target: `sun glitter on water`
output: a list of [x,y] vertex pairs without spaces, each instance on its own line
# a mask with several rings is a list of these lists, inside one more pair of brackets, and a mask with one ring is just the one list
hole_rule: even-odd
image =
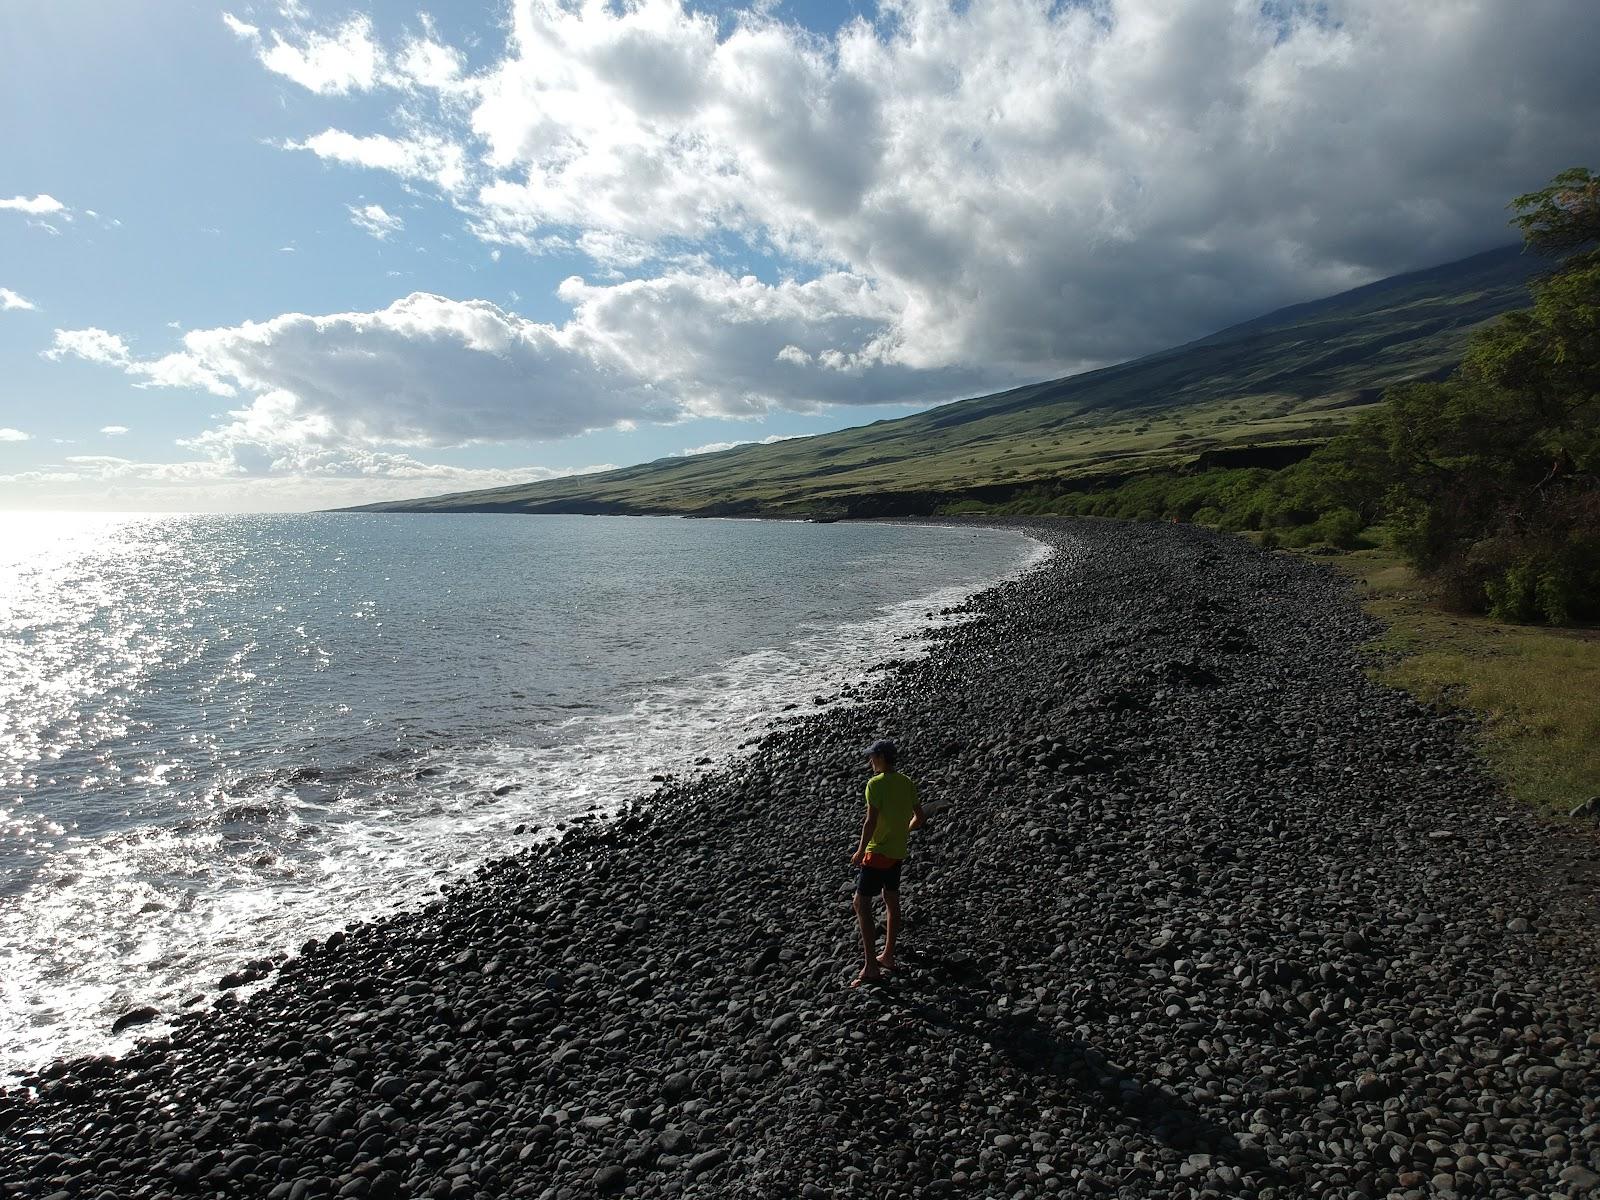
[[934,610],[1024,563],[1033,544],[1019,534],[927,529],[570,518],[27,514],[0,523],[0,1023],[0,1076],[61,1053],[117,1051],[130,1039],[107,1036],[118,1014],[148,1004],[170,1014],[213,997],[220,976],[349,922],[425,900],[443,882],[581,812],[649,791],[651,774],[683,769],[762,734],[775,713],[838,702],[876,661],[918,653],[905,639]]

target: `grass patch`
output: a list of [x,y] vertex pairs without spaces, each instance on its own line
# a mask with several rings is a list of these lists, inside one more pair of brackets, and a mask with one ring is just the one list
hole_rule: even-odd
[[1483,719],[1482,750],[1488,763],[1513,796],[1536,810],[1563,815],[1580,802],[1600,794],[1600,647],[1600,629],[1521,626],[1445,611],[1410,569],[1393,551],[1366,549],[1324,559],[1358,580],[1366,609],[1386,624],[1386,632],[1372,644],[1375,674],[1384,682],[1404,687],[1426,703],[1468,709]]

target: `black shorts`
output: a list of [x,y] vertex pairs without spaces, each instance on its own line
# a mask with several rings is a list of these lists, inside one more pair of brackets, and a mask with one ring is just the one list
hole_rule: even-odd
[[869,898],[875,897],[885,890],[899,891],[902,861],[889,868],[877,868],[862,866],[857,868],[856,894]]

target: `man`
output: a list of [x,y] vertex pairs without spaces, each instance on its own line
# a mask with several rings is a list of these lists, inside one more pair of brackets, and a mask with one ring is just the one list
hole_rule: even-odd
[[[865,786],[866,812],[857,846],[850,861],[858,869],[854,903],[864,951],[863,967],[851,987],[881,980],[883,971],[895,969],[894,953],[900,921],[899,894],[900,869],[907,852],[907,833],[924,825],[924,814],[913,782],[895,769],[897,748],[891,740],[877,740],[867,749],[868,762],[873,774]],[[885,945],[882,955],[876,955],[876,932],[871,899],[882,893],[887,914]]]

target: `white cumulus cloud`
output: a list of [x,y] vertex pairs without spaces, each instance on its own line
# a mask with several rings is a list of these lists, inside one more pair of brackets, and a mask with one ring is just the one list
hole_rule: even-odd
[[58,361],[71,357],[108,365],[121,365],[130,361],[131,353],[126,343],[120,336],[95,327],[76,330],[58,329],[54,331],[53,346],[43,354],[47,358]]
[[371,20],[363,14],[352,17],[330,33],[315,31],[287,40],[274,32],[270,44],[262,43],[258,50],[260,61],[270,70],[317,94],[334,95],[370,89],[379,83],[384,65],[384,55],[373,39]]
[[11,311],[18,310],[25,311],[37,309],[36,304],[9,288],[0,287],[0,311]]
[[770,435],[759,440],[747,439],[712,442],[674,452],[673,457],[687,457],[721,452],[741,446],[754,444],[769,445],[807,435]]
[[119,436],[129,433],[129,427],[121,425],[112,424],[101,427],[100,434],[111,436]]
[[228,12],[223,12],[220,17],[229,30],[242,39],[251,40],[259,38],[260,31],[258,27],[254,25],[241,20]]
[[[986,369],[997,377],[1054,374],[1146,352],[1293,301],[1510,241],[1505,200],[1592,156],[1591,130],[1600,124],[1600,81],[1585,48],[1600,42],[1600,6],[1581,0],[1527,6],[1336,0],[1315,4],[1175,4],[1154,0],[1049,5],[1035,0],[897,0],[825,34],[782,22],[762,3],[718,19],[668,0],[612,5],[513,0],[504,51],[468,76],[458,56],[433,71],[377,71],[374,88],[396,91],[392,134],[326,131],[295,146],[446,189],[478,237],[539,252],[577,250],[618,271],[739,245],[776,256],[799,275],[841,273],[863,281],[889,313],[875,352],[911,370]],[[785,369],[814,351],[799,341],[773,355]],[[418,73],[453,83],[450,93],[417,90]],[[853,371],[861,362],[843,349],[820,363]]]
[[287,26],[264,37],[260,28],[224,11],[221,18],[230,31],[255,49],[258,60],[269,70],[319,95],[340,95],[389,88],[431,92],[440,97],[464,97],[475,89],[465,74],[465,58],[460,49],[438,42],[431,17],[419,14],[421,32],[405,36],[393,50],[385,49],[375,38],[371,18],[363,14],[352,15],[336,25],[317,27],[308,12],[295,6],[281,11]]
[[35,216],[66,215],[67,207],[54,197],[47,194],[40,194],[31,197],[20,195],[7,199],[0,199],[0,210],[12,210]]
[[438,136],[428,135],[397,138],[382,134],[359,136],[339,130],[329,129],[299,142],[289,142],[285,148],[308,151],[327,161],[347,165],[388,171],[404,179],[430,182],[447,192],[459,191],[467,181],[464,152],[461,147]]
[[459,93],[472,87],[464,79],[464,58],[459,51],[427,37],[409,40],[392,62],[393,68],[401,82],[447,94]]
[[[932,388],[945,399],[971,389],[976,377],[958,370],[918,371],[894,362],[892,311],[865,281],[845,273],[776,284],[704,270],[602,286],[571,277],[560,288],[573,313],[562,325],[531,321],[485,300],[456,300],[418,291],[378,311],[316,315],[292,313],[236,326],[186,332],[180,349],[152,359],[136,356],[122,339],[101,329],[58,330],[47,357],[84,359],[123,370],[145,386],[200,387],[217,394],[254,397],[225,429],[231,442],[421,446],[565,438],[593,430],[701,416],[755,416],[776,410],[925,398]],[[779,361],[782,348],[808,346],[806,362]]]
[[300,424],[308,435],[410,445],[455,444],[481,440],[559,438],[610,425],[648,410],[670,415],[670,405],[632,378],[616,379],[610,387],[597,387],[601,373],[576,332],[522,319],[484,301],[456,301],[416,292],[382,310],[315,316],[293,313],[242,326],[188,332],[184,352],[200,368],[261,396],[256,414],[264,428]]
[[0,442],[18,442],[31,440],[32,435],[14,428],[6,427],[0,427]]
[[380,204],[348,205],[352,223],[364,232],[379,240],[384,240],[404,228],[404,222],[399,216],[388,213]]
[[177,352],[150,359],[137,359],[121,336],[91,326],[80,330],[55,329],[52,345],[42,356],[55,361],[75,358],[98,364],[118,367],[139,380],[137,386],[186,387],[200,388],[219,396],[232,397],[237,389],[190,354]]

